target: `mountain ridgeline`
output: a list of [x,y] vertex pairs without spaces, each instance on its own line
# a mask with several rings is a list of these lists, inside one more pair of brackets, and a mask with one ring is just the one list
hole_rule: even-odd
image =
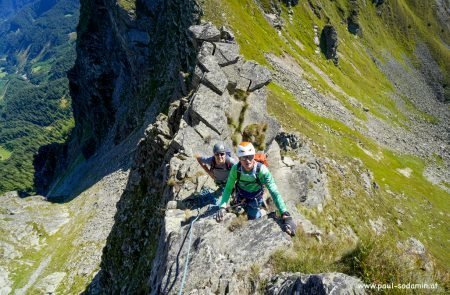
[[[342,0],[327,1],[223,0],[81,0],[76,43],[76,60],[68,75],[74,126],[66,141],[42,146],[34,159],[36,191],[46,196],[47,203],[33,196],[28,201],[41,206],[46,214],[31,221],[22,216],[30,209],[26,199],[17,200],[11,194],[4,198],[9,204],[0,214],[3,225],[19,219],[25,225],[21,239],[5,233],[5,263],[0,272],[6,290],[94,294],[119,293],[174,294],[180,292],[198,294],[291,294],[295,291],[308,294],[366,294],[362,284],[424,284],[443,293],[449,292],[449,232],[450,156],[449,152],[450,8],[446,1],[393,0],[387,1]],[[213,219],[216,208],[200,202],[216,188],[213,180],[199,167],[194,154],[210,155],[214,142],[222,141],[232,149],[242,140],[253,142],[259,151],[268,154],[269,168],[287,207],[299,229],[295,238],[283,233],[275,211],[254,221],[228,212],[221,224]],[[45,218],[51,210],[58,210],[55,224]],[[269,196],[267,210],[276,211]],[[26,270],[21,260],[33,261]],[[32,80],[33,69],[26,79]]]

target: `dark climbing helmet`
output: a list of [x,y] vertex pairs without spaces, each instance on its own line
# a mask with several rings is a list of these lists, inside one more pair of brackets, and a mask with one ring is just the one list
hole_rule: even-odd
[[213,152],[214,154],[221,153],[226,153],[226,149],[223,143],[216,143],[213,148]]

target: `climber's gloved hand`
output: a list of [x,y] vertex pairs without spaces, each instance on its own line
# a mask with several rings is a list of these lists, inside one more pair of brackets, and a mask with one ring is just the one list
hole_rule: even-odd
[[285,212],[282,214],[283,226],[283,231],[284,231],[290,235],[293,236],[295,236],[296,229],[297,227],[293,219],[290,215],[289,212]]
[[218,212],[216,214],[216,221],[219,222],[223,221],[224,217],[226,213],[226,209],[224,208],[220,208]]

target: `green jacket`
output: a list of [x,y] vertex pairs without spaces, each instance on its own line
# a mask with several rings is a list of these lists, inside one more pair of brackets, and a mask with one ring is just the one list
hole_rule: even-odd
[[[274,180],[269,170],[265,165],[261,164],[261,168],[258,177],[261,183],[266,186],[269,191],[274,202],[277,208],[280,212],[282,214],[287,211],[286,206],[278,190]],[[255,177],[256,171],[256,163],[252,171],[246,172],[243,168],[240,176],[240,180],[238,184],[239,188],[244,190],[248,192],[254,192],[259,191],[261,187],[256,181]],[[220,201],[220,207],[225,207],[229,199],[235,184],[237,180],[237,170],[238,164],[234,164],[231,168],[225,188]]]

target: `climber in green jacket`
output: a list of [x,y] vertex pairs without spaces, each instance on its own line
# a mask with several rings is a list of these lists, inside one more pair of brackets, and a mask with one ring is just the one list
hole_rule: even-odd
[[241,203],[249,219],[256,219],[261,217],[261,212],[260,208],[263,204],[264,184],[270,193],[274,202],[282,217],[283,223],[283,230],[291,235],[295,235],[296,225],[289,213],[269,170],[265,165],[255,160],[255,147],[249,142],[242,142],[238,145],[237,154],[240,162],[232,166],[226,185],[219,204],[220,208],[216,216],[218,222],[222,221],[225,215],[227,203],[234,188],[236,196],[237,202]]

